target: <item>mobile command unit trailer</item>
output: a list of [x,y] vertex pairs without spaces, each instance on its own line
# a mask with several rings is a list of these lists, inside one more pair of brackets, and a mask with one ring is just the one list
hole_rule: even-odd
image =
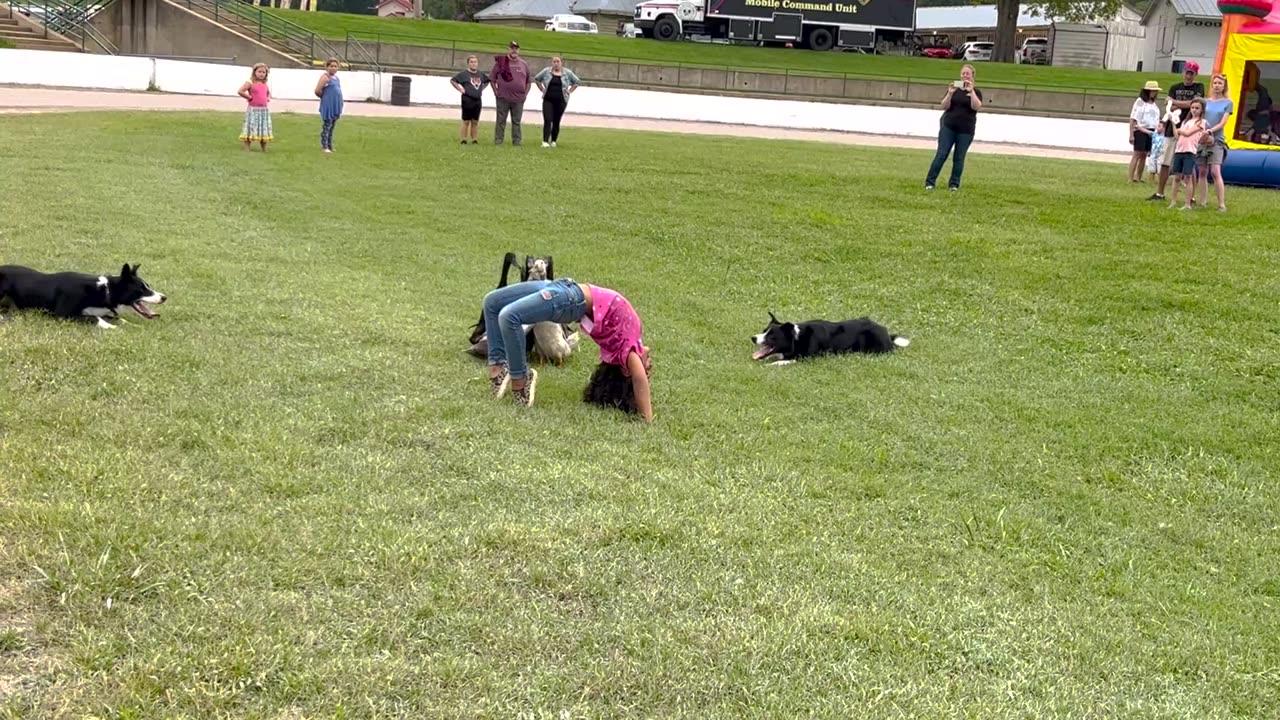
[[702,36],[737,43],[793,44],[820,51],[842,48],[872,49],[879,40],[898,41],[914,30],[916,0],[847,0],[843,2],[823,2],[815,0],[648,0],[635,5],[634,24],[645,36],[661,40],[677,40],[685,37]]

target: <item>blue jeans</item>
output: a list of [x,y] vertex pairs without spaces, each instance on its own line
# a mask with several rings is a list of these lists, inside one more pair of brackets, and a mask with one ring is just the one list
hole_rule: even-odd
[[528,373],[525,326],[541,322],[569,323],[580,321],[586,312],[585,298],[580,287],[570,279],[559,279],[552,281],[527,281],[496,289],[485,295],[483,309],[488,343],[488,361],[489,365],[506,364],[512,379],[523,379]]
[[944,163],[954,146],[954,155],[949,183],[949,187],[959,188],[967,152],[974,138],[973,134],[959,134],[947,127],[942,125],[939,132],[937,152],[930,167],[926,182],[930,186],[934,185]]

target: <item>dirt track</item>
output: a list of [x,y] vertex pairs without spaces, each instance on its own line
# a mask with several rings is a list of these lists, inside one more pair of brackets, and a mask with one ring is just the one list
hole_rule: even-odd
[[[50,89],[19,87],[0,87],[0,114],[82,111],[92,110],[205,111],[243,112],[244,100],[232,97]],[[573,126],[709,135],[814,141],[869,146],[933,149],[936,143],[931,139],[898,136],[798,130],[730,124],[647,120],[578,114],[571,116]],[[1129,158],[1123,154],[985,142],[972,144],[970,152],[992,154],[1086,160],[1113,163],[1127,163]],[[422,106],[405,107],[374,103],[347,103],[344,113],[356,116],[432,119],[457,119],[457,111],[454,107]],[[315,113],[315,101],[273,100],[272,107],[275,112]],[[537,108],[530,106],[525,116],[538,116]],[[541,123],[535,117],[528,123]]]

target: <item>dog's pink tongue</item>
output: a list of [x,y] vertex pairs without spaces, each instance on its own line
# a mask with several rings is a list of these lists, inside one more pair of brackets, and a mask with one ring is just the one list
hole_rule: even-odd
[[773,351],[769,348],[763,348],[753,353],[753,359],[758,360],[762,359],[768,356]]
[[147,319],[153,319],[157,317],[157,313],[152,312],[144,303],[138,302],[132,306],[141,316]]

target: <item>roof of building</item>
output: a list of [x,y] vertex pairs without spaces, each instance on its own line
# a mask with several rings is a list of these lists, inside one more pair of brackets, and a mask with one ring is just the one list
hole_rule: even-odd
[[572,7],[573,11],[578,14],[595,13],[634,16],[635,6],[639,0],[574,0]]
[[[968,6],[919,7],[916,12],[916,33],[955,28],[995,28],[997,24],[997,16],[996,5],[972,5]],[[1039,27],[1046,27],[1051,24],[1051,19],[1041,16],[1031,16],[1029,4],[1021,4],[1019,8],[1017,24],[1018,28]]]
[[380,8],[389,4],[397,4],[410,11],[414,11],[414,3],[410,0],[380,0],[376,5],[376,7]]
[[475,14],[476,20],[518,18],[545,19],[557,14],[570,14],[573,0],[501,0]]
[[[1176,14],[1182,17],[1209,19],[1222,18],[1222,13],[1218,8],[1215,0],[1168,0],[1168,4],[1172,6]],[[1142,21],[1145,25],[1150,17],[1164,4],[1159,0],[1151,3],[1143,17]]]

